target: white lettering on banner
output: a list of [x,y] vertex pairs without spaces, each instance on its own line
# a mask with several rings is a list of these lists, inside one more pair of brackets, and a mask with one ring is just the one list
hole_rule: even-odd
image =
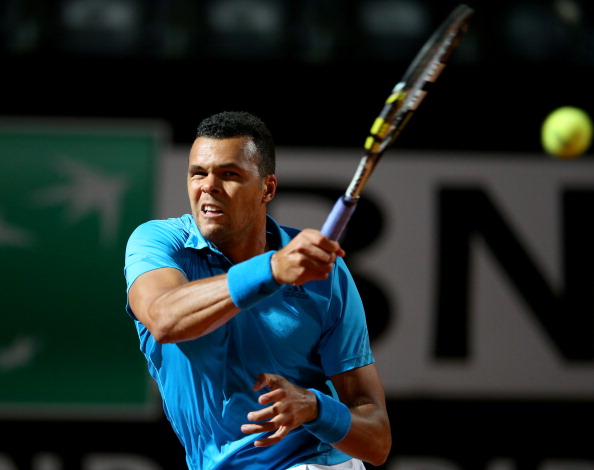
[[[162,470],[162,467],[148,457],[136,454],[124,453],[92,453],[82,457],[81,470]],[[38,453],[31,456],[31,470],[64,470],[63,459],[58,453]],[[7,455],[0,453],[0,470],[20,470],[11,458]]]
[[[162,470],[162,467],[148,457],[142,455],[126,453],[91,453],[82,456],[81,470]],[[402,456],[390,460],[387,464],[387,470],[464,470],[463,466],[448,458],[433,456]],[[594,470],[594,461],[574,459],[544,459],[536,470]],[[46,452],[31,455],[31,470],[60,470],[64,469],[63,459],[59,454]],[[482,470],[520,470],[518,465],[512,458],[498,458],[487,462]],[[9,455],[0,453],[0,470],[21,470]]]
[[44,452],[32,456],[32,469],[37,470],[62,470],[63,468],[62,461],[59,455],[55,453]]
[[[462,470],[462,467],[450,460],[434,457],[412,456],[414,457],[399,457],[389,462],[387,470]],[[594,462],[582,460],[567,460],[549,459],[542,462],[537,468],[537,470],[594,470]],[[490,461],[485,465],[484,470],[518,470],[519,468],[515,461],[506,457],[505,459],[497,459]]]
[[0,453],[0,470],[18,470],[18,469],[10,457],[4,454]]
[[539,470],[594,470],[594,461],[578,460],[570,460],[550,459],[543,462]]
[[402,457],[395,459],[388,464],[388,470],[463,470],[460,466],[446,459],[431,457],[422,457]]
[[83,470],[162,470],[160,466],[147,457],[134,454],[118,453],[96,453],[83,457]]
[[485,467],[485,470],[517,470],[517,467],[514,462],[510,459],[496,459],[488,462]]
[[[374,353],[389,398],[405,398],[412,395],[442,398],[530,399],[589,399],[594,397],[594,313],[593,309],[594,233],[589,226],[589,214],[594,206],[594,161],[587,156],[566,163],[541,156],[430,154],[394,151],[385,156],[368,183],[342,245],[350,244],[347,262],[352,272],[368,284],[361,286],[371,300],[384,295],[386,302],[366,311],[370,323],[390,314],[373,340]],[[278,154],[279,191],[269,210],[280,223],[300,227],[321,227],[335,199],[347,187],[360,157],[359,150],[316,150],[280,148]],[[189,212],[184,182],[187,148],[166,158],[162,174],[159,217],[169,217]]]

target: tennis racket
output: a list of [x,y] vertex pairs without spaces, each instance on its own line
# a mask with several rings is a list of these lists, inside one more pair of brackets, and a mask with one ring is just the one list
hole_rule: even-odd
[[364,145],[365,152],[345,193],[338,199],[320,231],[333,240],[340,238],[357,205],[362,190],[383,154],[393,143],[407,123],[427,93],[429,85],[435,81],[445,66],[446,62],[466,31],[471,17],[475,11],[471,8],[463,4],[456,7],[428,40],[409,67],[401,80],[396,84],[372,126]]

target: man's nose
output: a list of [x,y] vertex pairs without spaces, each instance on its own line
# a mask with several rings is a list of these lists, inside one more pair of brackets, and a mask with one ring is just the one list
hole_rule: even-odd
[[201,189],[203,193],[212,194],[210,193],[215,193],[219,192],[219,182],[215,175],[210,175],[203,179],[203,180]]

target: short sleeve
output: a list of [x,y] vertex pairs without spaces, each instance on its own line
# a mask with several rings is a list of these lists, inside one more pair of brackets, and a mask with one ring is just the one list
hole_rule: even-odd
[[173,267],[183,271],[179,254],[183,251],[185,240],[183,231],[164,220],[154,220],[142,224],[131,234],[126,247],[124,272],[128,291],[134,282],[140,275],[152,270],[165,267]]
[[320,342],[319,351],[325,373],[329,377],[346,371],[373,363],[374,359],[370,346],[369,337],[363,303],[355,283],[343,260],[339,258],[337,262],[336,271],[332,280],[332,297],[330,301],[329,324]]

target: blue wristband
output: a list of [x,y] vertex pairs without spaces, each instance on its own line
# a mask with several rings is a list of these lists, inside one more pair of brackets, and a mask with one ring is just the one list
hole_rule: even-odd
[[274,251],[269,251],[233,266],[229,269],[227,278],[228,286],[233,303],[238,307],[242,309],[246,309],[251,307],[260,301],[270,296],[283,286],[277,283],[273,276],[270,262]]
[[336,443],[344,439],[350,430],[352,418],[349,408],[341,402],[313,388],[309,390],[316,394],[318,405],[318,414],[317,418],[302,425],[304,428],[324,443],[329,444]]

